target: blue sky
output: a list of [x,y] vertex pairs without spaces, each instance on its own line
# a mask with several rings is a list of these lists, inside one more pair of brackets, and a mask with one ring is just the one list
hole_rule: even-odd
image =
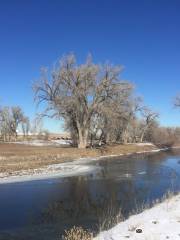
[[[80,1],[76,0],[72,1],[42,0],[1,0],[0,6],[0,105],[19,105],[23,108],[25,113],[32,118],[37,110],[33,101],[32,82],[38,78],[41,66],[50,66],[62,55],[73,51],[77,56],[81,63],[89,52],[91,52],[95,62],[103,62],[108,60],[115,64],[121,64],[126,66],[122,77],[136,84],[136,92],[144,98],[145,103],[160,113],[160,124],[173,126],[180,125],[180,110],[173,109],[173,98],[180,90],[180,0],[143,0],[139,1],[129,0],[104,0],[88,1],[84,0]],[[57,122],[46,120],[45,127],[54,132],[60,130],[60,124]]]

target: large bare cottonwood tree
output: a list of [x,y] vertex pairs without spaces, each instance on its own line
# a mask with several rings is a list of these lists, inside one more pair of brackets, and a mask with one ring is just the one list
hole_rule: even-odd
[[47,70],[43,70],[41,79],[34,84],[33,89],[34,87],[35,98],[38,103],[46,102],[46,106],[43,116],[47,115],[53,117],[62,117],[70,126],[77,135],[78,148],[86,148],[88,144],[88,140],[91,123],[97,113],[107,112],[111,113],[113,108],[114,110],[119,98],[119,104],[125,104],[123,96],[132,89],[132,85],[128,82],[120,80],[120,74],[122,70],[122,66],[113,66],[109,64],[102,65],[93,63],[91,57],[87,57],[86,63],[79,65],[77,64],[75,56],[71,54],[62,58],[57,66],[52,70],[50,74]]

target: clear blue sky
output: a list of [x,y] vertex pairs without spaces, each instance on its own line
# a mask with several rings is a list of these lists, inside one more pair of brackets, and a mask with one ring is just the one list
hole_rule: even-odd
[[[180,0],[123,0],[104,0],[88,1],[84,0],[80,1],[76,0],[72,1],[62,0],[1,0],[0,6],[0,105],[19,105],[23,108],[25,113],[32,118],[36,111],[35,104],[33,103],[32,82],[39,77],[40,69],[43,66],[50,66],[61,56],[66,53],[72,52],[76,53],[79,61],[83,61],[88,53],[91,52],[96,62],[101,62],[108,60],[115,64],[121,64],[125,66],[125,70],[122,77],[135,83],[137,93],[144,97],[144,102],[155,110],[160,112],[160,122],[164,125],[180,125],[180,111],[173,109],[173,98],[180,90]],[[46,121],[45,127],[53,131],[57,131],[60,129],[59,124],[52,121]]]

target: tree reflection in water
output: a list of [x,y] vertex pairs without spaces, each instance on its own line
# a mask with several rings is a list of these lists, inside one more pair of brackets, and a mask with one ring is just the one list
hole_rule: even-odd
[[[180,154],[176,152],[163,152],[156,154],[136,155],[129,157],[116,158],[116,160],[108,159],[92,163],[101,166],[101,171],[85,176],[73,177],[64,179],[60,182],[53,183],[52,187],[49,186],[47,192],[42,189],[43,196],[47,196],[47,201],[29,217],[29,225],[24,227],[22,232],[16,231],[17,236],[27,236],[23,239],[32,239],[28,237],[31,235],[33,240],[56,238],[62,234],[64,230],[70,228],[75,225],[87,228],[97,232],[99,228],[109,228],[123,217],[125,218],[135,210],[141,209],[141,206],[163,196],[169,189],[174,190],[180,189],[179,181],[180,165],[178,163]],[[37,198],[38,204],[43,202],[41,198]],[[22,238],[15,238],[13,234],[13,240]],[[122,215],[118,215],[121,211]]]
[[[50,203],[47,208],[43,209],[39,221],[42,223],[56,223],[63,224],[71,222],[71,225],[80,225],[97,230],[97,226],[102,225],[102,223],[108,216],[115,219],[121,209],[122,216],[125,218],[135,210],[140,209],[142,205],[146,204],[163,195],[167,190],[172,188],[172,182],[176,182],[178,174],[169,167],[165,168],[159,163],[170,156],[167,153],[163,152],[162,153],[148,156],[142,156],[142,162],[139,155],[136,162],[137,154],[130,161],[130,159],[125,163],[120,161],[113,165],[110,161],[101,161],[102,171],[97,174],[94,179],[94,175],[74,177],[68,179],[69,186],[68,195],[64,198],[61,196],[59,200]],[[146,174],[143,175],[139,174],[139,170],[143,170]],[[166,181],[163,179],[166,175]],[[143,161],[145,157],[147,161]]]

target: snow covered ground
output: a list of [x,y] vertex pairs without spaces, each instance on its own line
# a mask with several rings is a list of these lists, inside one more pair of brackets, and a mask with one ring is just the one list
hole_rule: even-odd
[[[38,139],[34,140],[26,141],[12,142],[18,144],[22,144],[36,146],[54,146],[65,145],[69,145],[71,144],[71,140],[62,140],[64,139],[56,140],[52,140],[46,141],[48,140],[41,140]],[[152,143],[148,142],[144,143],[138,143],[128,144],[130,145],[145,146],[155,146]]]
[[65,163],[53,164],[43,167],[36,169],[22,170],[18,171],[14,171],[13,174],[9,175],[8,173],[0,173],[0,184],[9,183],[21,182],[28,181],[45,179],[52,178],[68,177],[73,176],[81,175],[89,173],[94,173],[100,169],[101,168],[97,166],[87,165],[85,161],[82,159],[79,160]]
[[153,146],[153,143],[149,142],[145,142],[141,143],[132,143],[138,146]]
[[[166,240],[164,239],[179,240],[180,238],[180,194],[178,195],[166,200],[162,203],[158,204],[152,208],[144,211],[140,214],[132,216],[127,220],[118,224],[118,225],[111,229],[103,232],[98,235],[94,240],[123,240],[127,239],[136,240]],[[137,233],[138,229],[143,232]]]
[[10,143],[21,144],[35,146],[56,146],[65,145],[69,145],[71,144],[71,140],[53,140],[49,141],[43,140],[29,140],[31,141],[26,141],[12,142]]

